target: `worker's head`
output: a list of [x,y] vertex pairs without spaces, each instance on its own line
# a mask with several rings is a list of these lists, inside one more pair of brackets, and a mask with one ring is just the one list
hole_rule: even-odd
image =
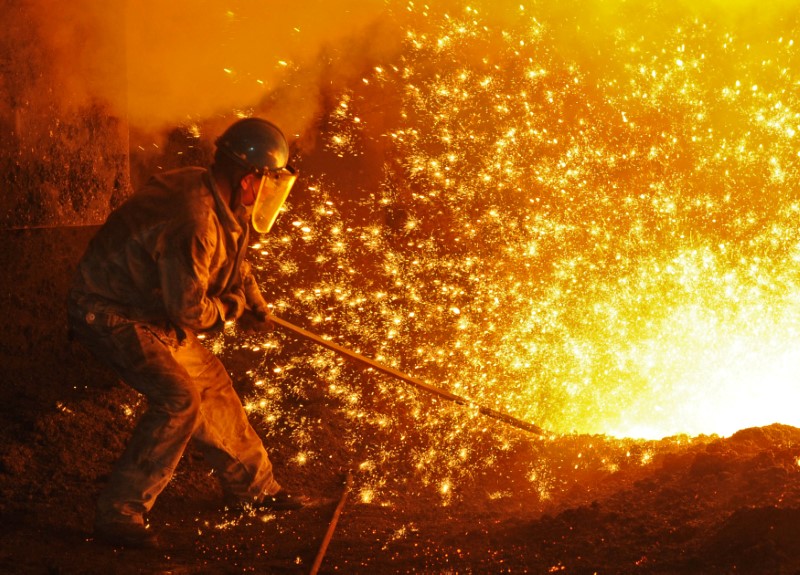
[[252,209],[252,223],[255,230],[262,233],[268,232],[272,226],[296,179],[296,171],[288,165],[289,149],[286,139],[281,130],[271,122],[258,118],[246,118],[236,122],[226,129],[216,142],[215,164],[229,175],[232,189],[231,207],[237,208],[240,204]]

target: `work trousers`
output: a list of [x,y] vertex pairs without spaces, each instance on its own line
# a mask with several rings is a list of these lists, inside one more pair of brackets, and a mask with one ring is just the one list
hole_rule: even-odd
[[113,314],[81,310],[71,313],[73,334],[96,356],[114,370],[123,381],[146,397],[147,407],[137,424],[125,451],[115,465],[107,486],[98,499],[96,523],[144,523],[143,515],[151,509],[156,499],[169,482],[189,440],[195,440],[211,465],[219,474],[224,491],[229,498],[241,501],[257,501],[278,491],[280,487],[274,478],[271,463],[260,438],[250,424],[243,406],[221,361],[203,345],[192,332],[183,333],[151,324],[131,321]]

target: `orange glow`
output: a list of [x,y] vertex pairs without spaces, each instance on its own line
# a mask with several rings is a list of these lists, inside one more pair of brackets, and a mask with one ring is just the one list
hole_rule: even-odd
[[[800,27],[791,2],[631,2],[461,3],[372,2],[334,3],[341,23],[358,14],[350,27],[331,24],[329,13],[303,21],[309,5],[295,4],[274,45],[251,46],[260,21],[249,2],[194,23],[194,31],[220,30],[212,19],[225,17],[228,37],[206,62],[188,57],[192,42],[174,38],[131,44],[131,120],[153,114],[141,122],[186,122],[196,134],[212,131],[200,117],[257,113],[276,119],[298,143],[302,175],[272,233],[253,239],[252,258],[274,313],[396,369],[558,434],[578,433],[650,438],[682,434],[729,434],[741,428],[778,422],[799,425],[800,385],[800,198],[795,186],[800,158],[797,47]],[[343,448],[358,453],[361,503],[388,504],[386,469],[407,466],[447,504],[474,469],[491,469],[498,458],[532,439],[466,408],[420,397],[419,392],[368,371],[356,373],[330,352],[308,346],[299,353],[283,353],[295,341],[284,333],[242,333],[232,324],[206,342],[217,352],[244,347],[254,351],[252,396],[244,399],[252,417],[263,417],[276,434],[291,430],[291,465],[313,465],[320,459],[303,407],[310,388],[319,388],[349,422],[341,437]],[[557,489],[559,470],[531,460],[528,478],[542,501]],[[562,465],[576,473],[597,466],[612,472],[624,463],[583,452]],[[655,453],[631,453],[629,465],[649,465]],[[155,56],[173,76],[148,77]],[[286,398],[296,398],[297,412],[278,413]],[[144,25],[138,12],[128,22],[130,29]]]
[[[648,23],[606,13],[568,50],[566,15],[531,6],[497,12],[461,7],[446,11],[406,5],[403,50],[342,91],[323,142],[331,154],[344,158],[361,155],[374,137],[385,143],[383,185],[367,198],[374,216],[366,225],[350,221],[334,176],[305,181],[319,209],[292,217],[284,235],[260,238],[265,262],[298,241],[315,256],[325,279],[309,285],[291,262],[279,262],[280,282],[299,290],[276,302],[277,309],[305,310],[309,325],[347,345],[370,348],[375,358],[555,432],[611,433],[619,436],[656,437],[681,433],[729,433],[752,424],[796,423],[800,370],[797,336],[800,331],[798,199],[791,185],[797,175],[800,104],[794,94],[794,23],[775,16],[770,32],[749,27],[736,16],[746,3],[735,4],[724,18],[712,18],[703,7],[672,9],[668,3]],[[323,352],[311,360],[322,374],[333,367]],[[379,135],[370,130],[379,117],[396,119]],[[402,222],[386,224],[385,207],[402,212]],[[359,391],[354,391],[353,415],[379,418],[358,408]]]

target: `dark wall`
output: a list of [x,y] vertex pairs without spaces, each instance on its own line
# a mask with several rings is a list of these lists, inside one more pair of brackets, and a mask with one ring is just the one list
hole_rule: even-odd
[[111,208],[129,193],[128,129],[126,119],[98,94],[109,93],[109,86],[124,93],[126,81],[125,34],[100,34],[95,31],[108,29],[99,20],[119,22],[118,30],[124,30],[125,2],[46,3],[17,0],[0,0],[5,29],[0,38],[0,196],[0,229],[85,225],[102,223]]

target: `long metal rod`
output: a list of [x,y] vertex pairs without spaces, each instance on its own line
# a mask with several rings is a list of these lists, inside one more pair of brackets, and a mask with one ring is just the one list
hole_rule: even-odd
[[310,575],[316,575],[321,565],[343,509],[352,486],[352,475],[348,473],[346,479],[345,488],[334,512],[314,562],[310,571]]
[[482,406],[469,399],[459,396],[440,388],[431,385],[419,379],[403,373],[389,366],[385,365],[319,336],[274,315],[270,315],[268,321],[293,333],[331,350],[344,357],[411,384],[432,394],[459,404],[471,407],[478,410],[482,414],[493,418],[520,429],[539,435],[546,434],[540,427],[496,410]]

